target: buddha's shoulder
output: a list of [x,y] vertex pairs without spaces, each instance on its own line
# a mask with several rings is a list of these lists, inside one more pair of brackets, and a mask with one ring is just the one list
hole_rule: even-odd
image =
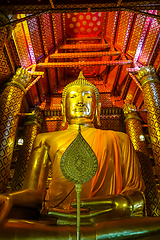
[[107,135],[112,135],[114,138],[114,136],[119,138],[118,139],[125,141],[129,141],[129,137],[126,133],[117,131],[107,130],[103,130],[101,131],[106,132]]
[[64,133],[65,135],[66,130],[62,130],[64,131],[59,131],[51,132],[41,133],[37,135],[36,140],[38,142],[43,141],[41,142],[46,142],[51,139],[54,140],[55,140],[60,137],[63,137]]
[[126,133],[117,131],[114,131],[115,134],[120,137],[127,138],[128,140],[129,137]]

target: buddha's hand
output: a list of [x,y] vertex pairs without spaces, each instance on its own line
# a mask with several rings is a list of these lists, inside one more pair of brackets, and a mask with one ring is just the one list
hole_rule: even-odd
[[[130,193],[129,195],[128,193],[121,195],[111,195],[103,197],[104,198],[97,197],[85,199],[81,199],[80,204],[81,210],[81,219],[89,219],[94,222],[99,221],[104,221],[107,219],[112,219],[119,218],[128,217],[132,216],[133,212],[136,213],[140,213],[139,217],[140,216],[142,216],[144,204],[144,200],[140,192],[136,190]],[[72,210],[64,210],[58,209],[54,208],[56,209],[52,209],[52,212],[49,212],[49,214],[61,220],[62,219],[76,219],[76,211]],[[77,208],[77,204],[76,201],[71,204],[73,208],[74,207]]]
[[11,197],[8,193],[8,195],[4,194],[0,194],[0,228],[4,225],[7,219],[7,217],[13,205],[13,202]]
[[[128,217],[130,216],[132,211],[132,207],[129,200],[126,196],[122,195],[113,195],[102,198],[97,198],[81,199],[80,205],[81,209],[81,215],[80,217],[83,222],[85,220],[90,221],[93,223],[99,221],[104,221],[108,219],[113,219],[117,218]],[[58,221],[63,220],[71,222],[76,222],[77,214],[76,209],[75,210],[70,210],[52,209],[52,212],[49,212],[49,215],[51,215],[54,217],[58,218]],[[71,206],[76,208],[78,206],[77,205],[76,201],[70,205],[73,205]]]
[[12,80],[13,82],[17,82],[17,81],[22,84],[25,88],[30,84],[32,80],[32,76],[27,70],[22,67],[20,68],[18,68],[15,75],[13,76]]
[[[115,213],[115,216],[130,216],[133,210],[133,202],[132,200],[129,196],[125,195],[111,195],[103,198],[101,197],[97,197],[85,199],[81,199],[80,206],[82,208],[88,209],[92,212],[93,211],[98,213],[102,213],[103,212],[108,214],[108,215],[112,214],[112,217]],[[76,202],[73,202],[71,205],[76,208],[77,206]]]

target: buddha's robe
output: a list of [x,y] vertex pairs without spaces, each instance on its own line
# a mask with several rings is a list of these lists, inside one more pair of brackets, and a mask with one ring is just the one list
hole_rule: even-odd
[[[98,161],[98,170],[96,174],[93,179],[83,184],[82,189],[81,198],[101,197],[110,195],[115,194],[123,194],[131,190],[144,190],[144,186],[141,174],[140,164],[129,138],[125,133],[110,131],[102,130],[91,128],[86,127],[81,130],[82,135],[96,154]],[[76,194],[74,184],[65,179],[61,172],[60,167],[60,161],[63,154],[66,149],[71,143],[75,138],[78,133],[78,130],[73,130],[73,134],[68,135],[65,143],[57,150],[53,159],[52,166],[52,178],[46,197],[46,206],[50,212],[54,208],[67,209],[71,209],[71,204],[76,197]]]

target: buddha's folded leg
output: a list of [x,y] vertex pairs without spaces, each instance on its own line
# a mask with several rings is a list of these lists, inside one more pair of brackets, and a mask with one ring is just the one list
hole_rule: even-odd
[[114,240],[129,239],[127,240],[134,239],[155,240],[159,240],[160,238],[160,218],[158,217],[140,217],[136,218],[128,218],[110,221],[96,223],[95,225],[97,238],[95,239],[98,240],[110,239]]
[[[92,240],[112,239],[113,240],[131,239],[160,240],[160,217],[143,217],[141,218],[135,218],[116,220],[96,223],[94,226],[81,226],[81,239]],[[0,230],[0,239],[20,240],[27,239],[38,240],[42,239],[49,240],[76,240],[76,226],[57,226],[48,222],[43,221],[38,221],[16,220],[12,219],[7,222],[4,228]]]

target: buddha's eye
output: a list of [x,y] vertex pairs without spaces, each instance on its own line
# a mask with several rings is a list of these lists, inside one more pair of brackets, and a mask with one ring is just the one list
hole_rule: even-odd
[[93,97],[89,94],[85,94],[85,97],[87,98],[91,98]]
[[75,93],[74,95],[71,95],[70,98],[75,98],[76,97]]

